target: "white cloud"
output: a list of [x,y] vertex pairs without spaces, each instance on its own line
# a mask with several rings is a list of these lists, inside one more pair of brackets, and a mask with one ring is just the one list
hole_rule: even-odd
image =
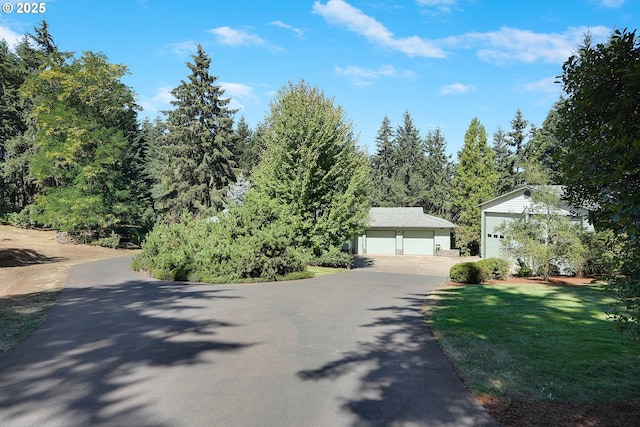
[[348,66],[344,68],[337,66],[335,68],[336,74],[349,77],[356,86],[362,87],[371,85],[375,81],[382,77],[397,77],[412,78],[416,76],[414,72],[407,70],[398,70],[391,65],[384,65],[376,70],[354,66]]
[[520,84],[517,88],[519,91],[524,92],[543,93],[547,94],[551,93],[555,94],[560,92],[562,88],[561,84],[556,82],[558,79],[554,77],[548,77],[536,81]]
[[226,26],[222,26],[207,31],[215,35],[218,41],[224,45],[233,46],[242,46],[263,45],[267,42],[258,36],[243,29],[236,29]]
[[450,12],[453,6],[455,6],[458,2],[458,0],[417,0],[417,4],[420,6],[430,7],[446,13]]
[[382,47],[394,50],[401,52],[410,57],[415,57],[444,58],[445,54],[433,41],[414,36],[398,38],[382,24],[375,19],[365,14],[360,10],[350,5],[342,0],[330,0],[325,4],[316,1],[313,6],[313,13],[319,14],[327,21],[335,25],[340,25],[357,34],[364,37],[372,43]]
[[254,88],[248,84],[229,82],[220,82],[218,83],[225,92],[224,94],[224,98],[231,98],[231,101],[229,105],[231,109],[244,109],[244,103],[258,104],[258,99],[254,92]]
[[626,0],[596,0],[596,3],[600,4],[602,6],[612,8],[618,8],[624,4]]
[[6,41],[9,47],[11,47],[15,45],[22,37],[22,36],[14,32],[9,28],[4,26],[0,26],[0,39],[2,39]]
[[470,91],[475,90],[475,87],[471,85],[466,85],[458,82],[451,84],[447,85],[440,88],[440,94],[446,95],[447,94],[457,94],[466,93]]
[[271,22],[270,21],[269,25],[277,26],[278,27],[289,30],[295,33],[297,36],[302,37],[304,34],[304,30],[297,28],[278,20],[276,20]]
[[140,97],[139,102],[145,113],[156,114],[163,110],[168,110],[171,106],[170,102],[175,99],[171,93],[172,88],[168,86],[161,86],[153,97],[149,98],[144,97]]
[[505,26],[496,31],[482,33],[474,32],[448,38],[442,42],[452,46],[457,46],[477,49],[477,56],[482,60],[496,64],[503,64],[516,62],[531,63],[537,62],[562,63],[574,52],[576,47],[581,43],[586,33],[590,33],[596,40],[608,36],[611,30],[605,26],[589,27],[572,27],[561,33],[538,33],[528,30],[524,30]]
[[181,56],[185,56],[196,52],[198,43],[194,41],[190,40],[186,40],[186,41],[174,43],[168,45],[170,51],[175,54]]

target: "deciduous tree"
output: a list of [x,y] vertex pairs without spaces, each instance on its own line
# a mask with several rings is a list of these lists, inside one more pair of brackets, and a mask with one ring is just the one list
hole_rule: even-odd
[[584,42],[563,66],[562,80],[565,96],[558,111],[557,135],[561,144],[559,156],[563,182],[566,186],[569,198],[575,205],[591,206],[596,225],[614,230],[623,240],[625,250],[621,252],[621,271],[625,276],[610,283],[621,303],[614,314],[621,324],[640,336],[640,129],[640,105],[638,98],[640,91],[640,44],[635,31],[616,30],[606,43],[593,44],[587,35]]
[[271,110],[265,122],[265,150],[261,162],[252,179],[255,186],[254,190],[291,208],[302,220],[304,225],[301,234],[303,245],[317,255],[339,247],[366,224],[368,213],[369,169],[366,157],[357,147],[351,123],[347,120],[341,107],[334,105],[333,99],[327,97],[320,90],[303,82],[291,83],[280,89],[271,105]]

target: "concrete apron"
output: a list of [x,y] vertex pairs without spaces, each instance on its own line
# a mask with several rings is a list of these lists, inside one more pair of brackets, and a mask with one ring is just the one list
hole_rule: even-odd
[[377,272],[383,272],[448,277],[450,268],[455,264],[468,261],[477,261],[479,257],[454,257],[432,256],[400,255],[358,255],[355,259],[355,267]]

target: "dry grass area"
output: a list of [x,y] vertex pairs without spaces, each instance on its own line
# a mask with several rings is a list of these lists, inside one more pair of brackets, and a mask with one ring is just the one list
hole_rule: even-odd
[[121,256],[129,253],[120,250],[82,245],[63,245],[56,242],[56,231],[44,230],[21,229],[8,226],[0,225],[0,297],[23,295],[38,292],[61,290],[70,267],[82,263]]

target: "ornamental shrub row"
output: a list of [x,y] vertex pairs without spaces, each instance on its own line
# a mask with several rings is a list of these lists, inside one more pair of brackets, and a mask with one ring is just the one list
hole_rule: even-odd
[[146,271],[151,276],[165,280],[181,280],[211,283],[229,283],[263,281],[311,277],[311,273],[306,272],[306,266],[311,263],[318,265],[344,265],[349,257],[336,249],[316,257],[308,256],[301,243],[303,226],[301,220],[286,208],[272,200],[253,200],[256,195],[252,194],[243,206],[235,205],[215,218],[194,218],[188,214],[183,215],[180,221],[171,225],[159,224],[150,232],[142,246],[142,252],[133,260],[133,269]]
[[456,264],[450,268],[449,275],[451,281],[459,283],[479,283],[487,280],[496,279],[504,279],[508,274],[510,265],[508,261],[497,258],[488,258],[475,262],[465,262]]

